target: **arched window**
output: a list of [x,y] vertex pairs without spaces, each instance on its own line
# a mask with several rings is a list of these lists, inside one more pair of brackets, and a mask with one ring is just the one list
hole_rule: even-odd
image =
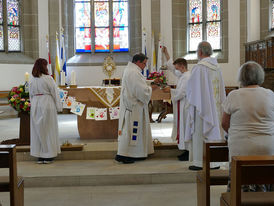
[[0,51],[6,51],[10,52],[21,51],[21,41],[20,20],[20,0],[0,0]]
[[207,40],[211,45],[214,51],[222,49],[221,39],[222,35],[221,18],[221,0],[205,0],[207,1],[199,0],[188,0],[188,52],[195,52],[199,43],[203,40]]
[[129,51],[128,10],[128,0],[74,0],[74,14],[75,22],[74,20],[75,36],[75,49],[76,53],[82,52],[86,53],[95,52],[125,52]]

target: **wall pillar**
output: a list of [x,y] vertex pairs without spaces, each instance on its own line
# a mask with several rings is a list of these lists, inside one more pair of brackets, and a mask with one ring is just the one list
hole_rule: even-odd
[[[260,40],[260,1],[256,0],[250,0],[248,1],[247,2],[247,42],[253,41]],[[267,22],[266,23],[267,25]]]

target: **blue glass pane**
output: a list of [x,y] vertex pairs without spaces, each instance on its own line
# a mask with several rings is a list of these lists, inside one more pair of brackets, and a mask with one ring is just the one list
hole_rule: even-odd
[[209,21],[213,21],[220,20],[220,0],[207,0],[207,20]]
[[95,52],[109,52],[109,28],[96,28],[95,31]]
[[192,23],[198,23],[202,22],[202,17],[203,19],[202,12],[202,0],[189,0],[189,22]]
[[128,26],[128,3],[126,2],[114,2],[113,5],[113,26]]
[[76,32],[75,41],[76,52],[91,52],[91,29],[89,28],[76,28]]
[[113,31],[113,41],[114,45],[113,46],[114,52],[120,52],[129,51],[129,42],[128,31],[128,27],[122,27],[118,28],[114,28]]
[[91,22],[90,3],[75,3],[75,27],[89,27],[91,26]]
[[8,21],[8,25],[18,26],[19,24],[19,4],[18,0],[7,0],[7,13]]

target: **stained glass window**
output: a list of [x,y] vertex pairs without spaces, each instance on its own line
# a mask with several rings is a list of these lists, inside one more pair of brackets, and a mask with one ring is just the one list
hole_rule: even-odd
[[214,50],[221,50],[221,37],[222,33],[221,28],[221,0],[208,0],[204,1],[200,0],[189,0],[188,3],[189,8],[188,23],[188,52],[192,52],[196,51],[199,43],[203,40],[207,40],[211,45]]
[[0,0],[0,51],[7,51],[11,52],[16,51],[20,51],[21,49],[21,42],[20,21],[20,0]]
[[4,49],[4,43],[3,28],[3,4],[2,0],[0,0],[0,51],[3,51]]
[[86,0],[86,1],[75,2],[75,42],[76,52],[91,52],[91,17],[90,2]]
[[[75,0],[75,31],[76,52],[118,52],[129,51],[128,18],[128,0],[101,0],[87,1]],[[88,9],[86,11],[88,18],[83,18],[83,4],[87,4]],[[89,30],[80,29],[80,27],[89,28]],[[81,4],[81,10],[79,5],[77,8],[76,4]]]
[[203,18],[202,11],[202,0],[193,0],[189,1],[189,22],[192,23],[198,23],[202,21],[202,16]]
[[20,51],[20,36],[19,17],[20,17],[19,10],[19,0],[7,0],[7,16],[8,34],[8,51]]
[[271,29],[274,29],[274,0],[272,0],[271,5],[271,15],[272,13],[271,18]]

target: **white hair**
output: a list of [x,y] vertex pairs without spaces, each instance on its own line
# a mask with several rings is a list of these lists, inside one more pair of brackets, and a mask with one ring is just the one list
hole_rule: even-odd
[[251,85],[262,85],[264,81],[265,75],[265,73],[262,67],[257,63],[253,61],[249,61],[245,63],[240,67],[238,76],[238,80],[240,84],[240,86],[244,86],[243,87]]
[[197,50],[198,51],[200,50],[204,56],[211,56],[213,53],[213,51],[210,43],[206,41],[203,41],[199,43]]

